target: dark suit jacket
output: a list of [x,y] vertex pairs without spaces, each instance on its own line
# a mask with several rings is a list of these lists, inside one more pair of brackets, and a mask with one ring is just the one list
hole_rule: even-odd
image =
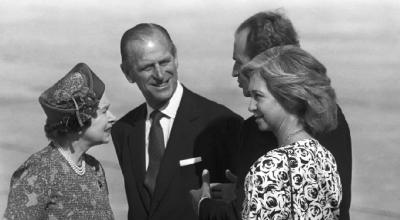
[[[240,216],[240,212],[244,196],[243,186],[246,175],[252,165],[256,160],[267,152],[277,147],[278,143],[273,133],[269,131],[260,131],[253,117],[249,117],[243,124],[241,134],[241,143],[236,158],[238,182],[238,198],[233,206],[232,204],[226,205],[222,203],[208,199],[203,201],[200,208],[200,219],[236,219],[231,216]],[[338,105],[338,127],[329,133],[317,135],[316,139],[334,155],[338,166],[338,171],[341,179],[343,194],[342,201],[340,207],[340,220],[346,220],[350,219],[349,213],[351,197],[352,158],[351,140],[349,128],[341,109]]]
[[[237,137],[242,123],[242,118],[223,106],[199,96],[184,88],[183,94],[163,157],[160,168],[153,197],[150,201],[143,184],[146,170],[145,165],[145,133],[146,105],[142,104],[119,120],[113,127],[112,136],[119,162],[124,178],[126,192],[129,206],[128,219],[161,219],[183,219],[188,220],[196,218],[191,202],[189,190],[200,188],[202,170],[206,168],[211,171],[211,181],[225,181],[224,170],[232,168],[232,154],[239,142],[232,137]],[[194,165],[180,167],[179,160],[201,156],[203,161]]]

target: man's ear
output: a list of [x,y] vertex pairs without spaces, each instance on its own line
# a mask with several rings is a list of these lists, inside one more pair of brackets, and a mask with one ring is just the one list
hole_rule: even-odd
[[126,78],[130,83],[135,83],[134,79],[131,77],[129,68],[128,68],[127,64],[122,63],[121,62],[120,67]]
[[176,68],[178,68],[178,64],[179,64],[177,55],[174,59],[174,61]]
[[179,62],[178,61],[178,57],[176,57],[178,56],[174,57],[174,63],[176,68],[178,68]]

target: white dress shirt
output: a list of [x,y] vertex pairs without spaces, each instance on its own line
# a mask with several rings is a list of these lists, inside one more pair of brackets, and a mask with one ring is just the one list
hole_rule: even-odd
[[[183,93],[183,88],[180,82],[178,80],[177,85],[177,87],[174,93],[167,104],[158,110],[167,116],[160,119],[160,122],[163,132],[165,148],[167,145],[172,127],[174,122],[179,105],[180,104]],[[149,115],[155,110],[147,103],[146,102],[147,109],[147,113],[145,125],[145,152],[146,170],[147,170],[149,162],[148,146],[149,144],[149,136],[152,120]]]

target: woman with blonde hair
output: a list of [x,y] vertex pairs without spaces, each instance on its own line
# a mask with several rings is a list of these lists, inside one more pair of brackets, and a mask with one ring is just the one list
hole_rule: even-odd
[[339,207],[342,195],[340,178],[337,169],[336,161],[331,153],[314,138],[316,134],[332,130],[337,126],[337,109],[335,92],[326,73],[326,68],[314,57],[299,47],[290,45],[271,48],[257,56],[240,70],[249,78],[249,91],[251,95],[249,110],[253,114],[260,129],[270,129],[277,138],[279,146],[259,158],[251,167],[246,177],[245,184],[245,197],[242,214],[242,219],[339,219]]

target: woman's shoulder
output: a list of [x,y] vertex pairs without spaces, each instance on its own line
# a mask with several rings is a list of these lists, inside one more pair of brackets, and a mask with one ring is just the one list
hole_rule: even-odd
[[85,153],[85,159],[86,165],[92,168],[97,172],[104,173],[104,169],[100,162],[93,156],[89,154]]
[[56,152],[56,149],[50,144],[40,150],[36,152],[31,155],[30,156],[25,162],[37,162],[41,161],[43,162],[47,162],[47,160],[42,161],[44,160],[42,159],[50,158],[54,156]]
[[289,157],[294,159],[296,163],[303,163],[319,165],[320,169],[324,169],[329,164],[330,167],[335,170],[337,169],[336,161],[333,155],[329,150],[319,143],[317,139],[309,138],[311,139],[306,139],[296,142],[289,146],[285,147],[288,151]]
[[335,160],[333,154],[325,147],[322,145],[321,145],[319,141],[315,139],[305,139],[307,140],[300,141],[298,147],[304,151],[308,151],[314,155],[317,159],[330,160],[336,161]]
[[280,148],[276,148],[267,152],[256,160],[253,164],[251,168],[252,172],[259,172],[257,171],[267,172],[268,170],[275,169],[284,168],[283,163],[286,163],[287,159],[287,155],[285,150]]
[[11,216],[10,219],[27,219],[30,215],[32,219],[36,219],[35,216],[41,213],[43,202],[48,200],[48,188],[52,180],[50,173],[51,166],[50,157],[54,154],[52,146],[48,146],[31,155],[13,174],[11,178],[10,189],[5,217]]
[[89,154],[85,153],[85,161],[87,165],[94,166],[101,166],[100,162],[93,156]]
[[34,153],[28,157],[28,159],[24,161],[22,165],[18,168],[34,168],[41,169],[39,168],[44,167],[48,166],[51,161],[51,159],[54,155],[55,153],[54,149],[50,144],[39,151]]
[[11,178],[11,186],[19,182],[30,181],[36,180],[45,179],[51,166],[52,161],[51,158],[54,153],[54,149],[50,145],[37,152],[29,156],[29,158],[20,166],[16,170],[13,174]]
[[310,139],[305,139],[297,141],[289,145],[282,147],[282,149],[288,150],[289,154],[297,153],[304,154],[304,152],[309,152],[315,154],[321,153],[326,154],[331,154],[329,150],[328,150],[323,146],[319,143],[319,141],[313,138],[308,138]]
[[262,169],[275,169],[284,167],[284,165],[288,165],[287,162],[292,159],[297,158],[310,160],[312,158],[320,160],[326,160],[331,161],[335,164],[335,160],[333,156],[330,151],[320,144],[316,139],[311,138],[298,141],[288,145],[276,148],[267,152],[262,156],[257,159],[253,164],[251,168],[254,171]]

